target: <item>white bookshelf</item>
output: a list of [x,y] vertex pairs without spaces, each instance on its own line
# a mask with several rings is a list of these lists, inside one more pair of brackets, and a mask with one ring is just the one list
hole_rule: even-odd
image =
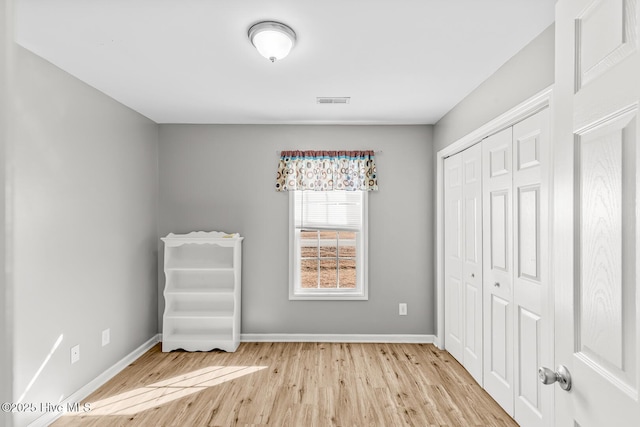
[[166,352],[177,349],[183,349],[189,351],[208,351],[217,348],[231,353],[236,350],[240,342],[241,274],[241,245],[243,238],[238,235],[214,231],[210,232],[194,232],[187,234],[175,234],[171,233],[162,239],[165,245],[164,260],[164,269],[166,280],[164,292],[165,308],[163,319],[163,334],[162,351]]

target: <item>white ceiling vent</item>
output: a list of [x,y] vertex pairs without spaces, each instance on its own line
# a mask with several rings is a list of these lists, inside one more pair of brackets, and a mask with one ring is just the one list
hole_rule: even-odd
[[350,97],[317,97],[316,99],[317,104],[349,104],[350,102]]

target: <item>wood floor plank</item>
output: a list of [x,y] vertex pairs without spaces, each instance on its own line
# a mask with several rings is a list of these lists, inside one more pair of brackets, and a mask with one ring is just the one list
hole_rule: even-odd
[[159,345],[150,350],[87,398],[84,403],[90,403],[92,409],[89,413],[66,414],[54,423],[53,427],[154,426],[206,427],[221,426],[290,426],[294,427],[357,426],[385,427],[396,426],[497,426],[512,427],[517,425],[499,406],[448,353],[428,344],[278,343],[242,343],[234,354],[217,351],[192,353],[179,351],[163,354]]

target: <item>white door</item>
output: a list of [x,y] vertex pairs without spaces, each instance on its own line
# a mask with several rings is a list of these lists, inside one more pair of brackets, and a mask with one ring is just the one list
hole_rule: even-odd
[[553,390],[543,387],[538,380],[537,370],[540,365],[552,362],[551,313],[548,307],[548,238],[549,110],[545,109],[483,141],[484,230],[487,234],[484,240],[484,387],[499,404],[522,425],[528,427],[550,425],[553,413]]
[[479,143],[445,160],[445,274],[445,348],[462,364],[478,383],[482,385],[482,202],[481,149]]
[[485,139],[482,144],[483,172],[483,227],[485,231],[483,264],[484,340],[484,388],[512,417],[514,413],[513,370],[513,315],[512,292],[513,277],[512,234],[512,128],[508,128]]
[[554,120],[554,185],[553,278],[555,290],[555,334],[556,364],[566,366],[572,377],[572,388],[568,391],[555,387],[556,427],[639,426],[640,422],[639,388],[640,384],[640,295],[638,291],[640,246],[639,202],[640,198],[638,131],[638,103],[640,99],[640,57],[638,53],[639,7],[637,0],[559,0],[556,5],[556,70]]
[[463,352],[464,340],[462,294],[463,257],[462,250],[463,227],[462,212],[462,153],[446,158],[444,164],[444,183],[445,189],[444,193],[445,241],[445,307],[445,349],[462,364],[464,363]]
[[464,314],[464,332],[463,365],[479,384],[483,385],[482,346],[482,255],[482,205],[481,144],[477,144],[462,152],[463,182],[463,215],[464,225],[463,252]]
[[514,418],[523,427],[543,427],[553,424],[553,389],[542,385],[538,380],[537,367],[553,362],[551,318],[553,314],[549,308],[548,233],[549,163],[549,109],[547,108],[513,126],[512,164],[513,168],[513,318],[514,340]]

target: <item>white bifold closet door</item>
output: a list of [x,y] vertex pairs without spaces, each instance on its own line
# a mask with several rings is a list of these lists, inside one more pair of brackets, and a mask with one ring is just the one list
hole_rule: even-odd
[[523,426],[543,426],[552,424],[553,387],[544,387],[537,379],[537,367],[553,361],[551,332],[549,328],[548,279],[548,261],[545,257],[548,250],[548,181],[548,108],[485,139],[482,144],[483,185],[484,263],[483,269],[484,363],[484,387],[499,404]]
[[482,180],[481,146],[478,144],[445,160],[445,286],[445,347],[467,370],[475,378],[478,383],[482,384],[483,365],[482,360]]

